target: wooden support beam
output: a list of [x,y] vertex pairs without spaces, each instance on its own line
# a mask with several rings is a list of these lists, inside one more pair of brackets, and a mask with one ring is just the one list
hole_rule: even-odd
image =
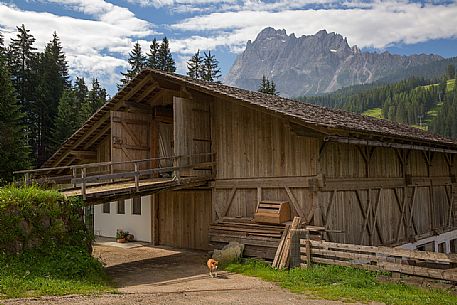
[[444,185],[451,185],[451,179],[449,176],[435,177],[413,177],[409,176],[409,182],[407,178],[326,178],[324,181],[324,185],[321,189],[321,191],[331,191],[336,189],[340,191],[347,190],[353,190],[360,189],[360,190],[372,188],[377,188],[381,187],[385,189],[391,188],[402,187],[409,185],[427,187],[431,185],[437,186]]
[[152,194],[151,196],[150,194],[151,202],[151,206],[152,210],[151,214],[152,220],[151,218],[151,223],[152,235],[151,233],[152,239],[152,245],[154,246],[159,245],[159,233],[160,235],[159,228],[159,206],[158,195],[156,194]]
[[321,141],[321,143],[319,149],[319,158],[318,156],[319,161],[321,160],[323,152],[324,152],[325,148],[326,147],[328,142],[324,141]]
[[[407,197],[410,198],[410,202],[408,207],[409,213],[409,222],[408,220],[409,235],[416,236],[418,233],[418,231],[415,224],[413,215],[416,192],[417,187],[413,185],[412,189],[412,193],[410,197]],[[411,233],[412,229],[414,232],[414,234]],[[407,199],[407,204],[408,202],[408,200]]]
[[326,136],[329,134],[327,133],[323,133],[322,130],[318,130],[309,126],[305,126],[293,123],[289,124],[291,130],[295,135],[322,139]]
[[146,98],[154,91],[159,87],[159,84],[156,82],[152,82],[154,83],[150,84],[148,88],[146,88],[144,92],[140,95],[136,97],[135,96],[135,100],[136,104],[137,104],[141,105],[142,101]]
[[305,214],[298,202],[297,200],[291,191],[289,187],[285,187],[286,192],[291,202],[294,209],[299,216],[299,217],[304,218],[305,216]]
[[278,177],[252,178],[226,179],[219,179],[215,181],[212,185],[217,189],[230,189],[234,187],[239,188],[255,188],[259,187],[264,188],[283,188],[287,187],[292,188],[298,188],[296,187],[304,188],[309,187],[311,181],[318,181],[318,184],[322,184],[322,176],[318,175],[314,176]]
[[129,109],[137,110],[142,113],[153,114],[153,110],[151,106],[147,104],[141,104],[136,102],[130,101],[125,101],[124,104],[125,107]]
[[372,212],[372,203],[370,193],[371,189],[368,189],[367,200],[367,206],[364,212],[363,211],[364,221],[361,230],[361,235],[359,243],[362,243],[365,231],[368,235],[368,239],[371,243],[372,237],[372,229],[369,224],[369,219]]
[[436,147],[431,146],[431,144],[424,143],[424,145],[419,145],[399,143],[387,142],[371,140],[365,140],[356,138],[336,136],[329,136],[324,139],[324,141],[336,142],[348,144],[362,145],[380,147],[409,149],[421,151],[431,151],[436,152],[457,154],[457,149],[452,149]]
[[[379,204],[382,190],[384,189],[380,188],[378,194],[374,207],[374,211],[372,215],[373,215],[372,222],[372,233],[376,229],[377,234],[381,244],[384,244],[384,240],[381,232],[383,231],[381,230],[377,220],[377,213],[379,208]],[[374,242],[374,240],[372,240],[371,243],[372,245]],[[374,237],[372,234],[372,238]]]
[[407,209],[406,202],[406,187],[404,187],[402,193],[402,199],[400,200],[398,193],[398,188],[394,188],[394,193],[396,200],[397,205],[399,209],[400,214],[401,213],[399,221],[396,227],[397,228],[396,232],[397,232],[396,242],[400,241],[400,230],[403,223],[404,228],[404,232],[406,236],[407,234],[407,230],[406,211],[406,207]]
[[[233,187],[229,195],[229,196],[222,207],[223,210],[219,213],[218,212],[219,219],[225,217],[227,214],[229,210],[236,193],[237,189],[236,187]],[[217,213],[217,210],[216,211]]]
[[[331,193],[329,202],[326,209],[325,208],[325,213],[322,206],[320,205],[322,219],[322,223],[325,228],[328,229],[328,223],[330,211],[335,200],[335,197],[337,192],[336,190]],[[328,234],[326,231],[327,237],[326,237],[328,240]]]
[[96,151],[86,150],[71,150],[69,153],[77,159],[84,160],[97,160],[97,153]]
[[101,131],[97,133],[94,137],[87,141],[87,142],[84,146],[84,150],[87,150],[101,138],[105,136],[108,136],[108,132],[111,128],[111,124],[107,124]]

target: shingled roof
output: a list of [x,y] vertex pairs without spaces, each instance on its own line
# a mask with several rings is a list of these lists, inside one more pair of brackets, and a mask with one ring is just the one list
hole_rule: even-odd
[[437,146],[441,148],[457,149],[457,142],[453,140],[416,128],[387,120],[378,119],[349,112],[306,103],[281,97],[242,89],[221,84],[192,79],[189,77],[150,69],[146,69],[141,72],[126,86],[90,118],[85,123],[81,128],[72,135],[44,165],[50,165],[80,138],[88,128],[114,107],[126,95],[143,80],[149,75],[154,79],[163,79],[211,95],[231,99],[262,108],[295,120],[309,126],[321,127],[347,131],[369,136],[377,136],[404,141],[426,146]]

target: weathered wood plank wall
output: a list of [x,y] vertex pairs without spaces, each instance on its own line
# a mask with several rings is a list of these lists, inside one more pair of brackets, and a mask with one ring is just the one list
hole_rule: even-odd
[[392,148],[368,147],[337,143],[327,143],[321,154],[320,163],[324,177],[324,186],[319,195],[319,205],[322,211],[319,225],[323,225],[332,230],[340,230],[344,232],[340,234],[328,234],[327,238],[332,241],[372,245],[397,243],[438,230],[442,230],[456,225],[453,219],[454,201],[452,192],[457,186],[451,182],[452,167],[448,163],[446,154],[415,151],[397,150]]
[[178,191],[162,192],[157,195],[158,201],[157,217],[158,221],[158,236],[157,236],[159,244],[182,248],[201,249],[208,249],[208,230],[211,219],[211,190],[188,190],[184,191]]
[[291,202],[291,216],[306,216],[310,214],[317,199],[317,193],[309,189],[309,179],[317,178],[318,166],[319,139],[300,137],[292,132],[286,120],[227,101],[218,99],[214,103],[212,121],[213,143],[213,150],[216,154],[217,164],[217,174],[213,192],[214,220],[227,216],[234,217],[253,217],[258,200],[278,200]]
[[[196,99],[190,100],[176,97],[173,99],[174,121],[174,155],[179,156],[201,154],[210,153],[212,141],[211,137],[210,108],[210,104],[208,100]],[[211,161],[202,157],[193,157],[192,159],[184,158],[176,160],[176,166],[182,166],[197,162],[206,162]],[[198,171],[190,169],[188,170],[181,170],[180,173],[183,176],[190,176],[209,175],[208,171]]]

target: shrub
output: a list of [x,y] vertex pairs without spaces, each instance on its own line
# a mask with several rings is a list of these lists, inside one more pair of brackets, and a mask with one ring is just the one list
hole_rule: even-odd
[[67,199],[61,194],[56,191],[45,190],[41,189],[36,186],[24,187],[10,186],[0,188],[0,252],[19,254],[26,250],[40,248],[52,248],[56,246],[73,246],[85,248],[90,251],[93,239],[93,235],[87,229],[83,221],[83,204],[82,200],[75,198],[71,198]]

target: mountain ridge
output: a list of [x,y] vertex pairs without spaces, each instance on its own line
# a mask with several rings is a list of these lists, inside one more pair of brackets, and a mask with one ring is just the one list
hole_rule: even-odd
[[263,75],[274,81],[281,95],[291,97],[305,95],[311,95],[332,92],[340,88],[352,85],[370,83],[395,72],[401,69],[420,65],[443,59],[443,57],[436,55],[419,54],[415,55],[395,55],[386,51],[381,53],[369,52],[363,52],[355,45],[350,47],[346,38],[339,34],[322,30],[313,35],[303,35],[297,38],[294,33],[287,35],[286,30],[278,30],[268,27],[259,32],[255,40],[247,42],[245,51],[238,55],[224,81],[226,84],[256,91]]

